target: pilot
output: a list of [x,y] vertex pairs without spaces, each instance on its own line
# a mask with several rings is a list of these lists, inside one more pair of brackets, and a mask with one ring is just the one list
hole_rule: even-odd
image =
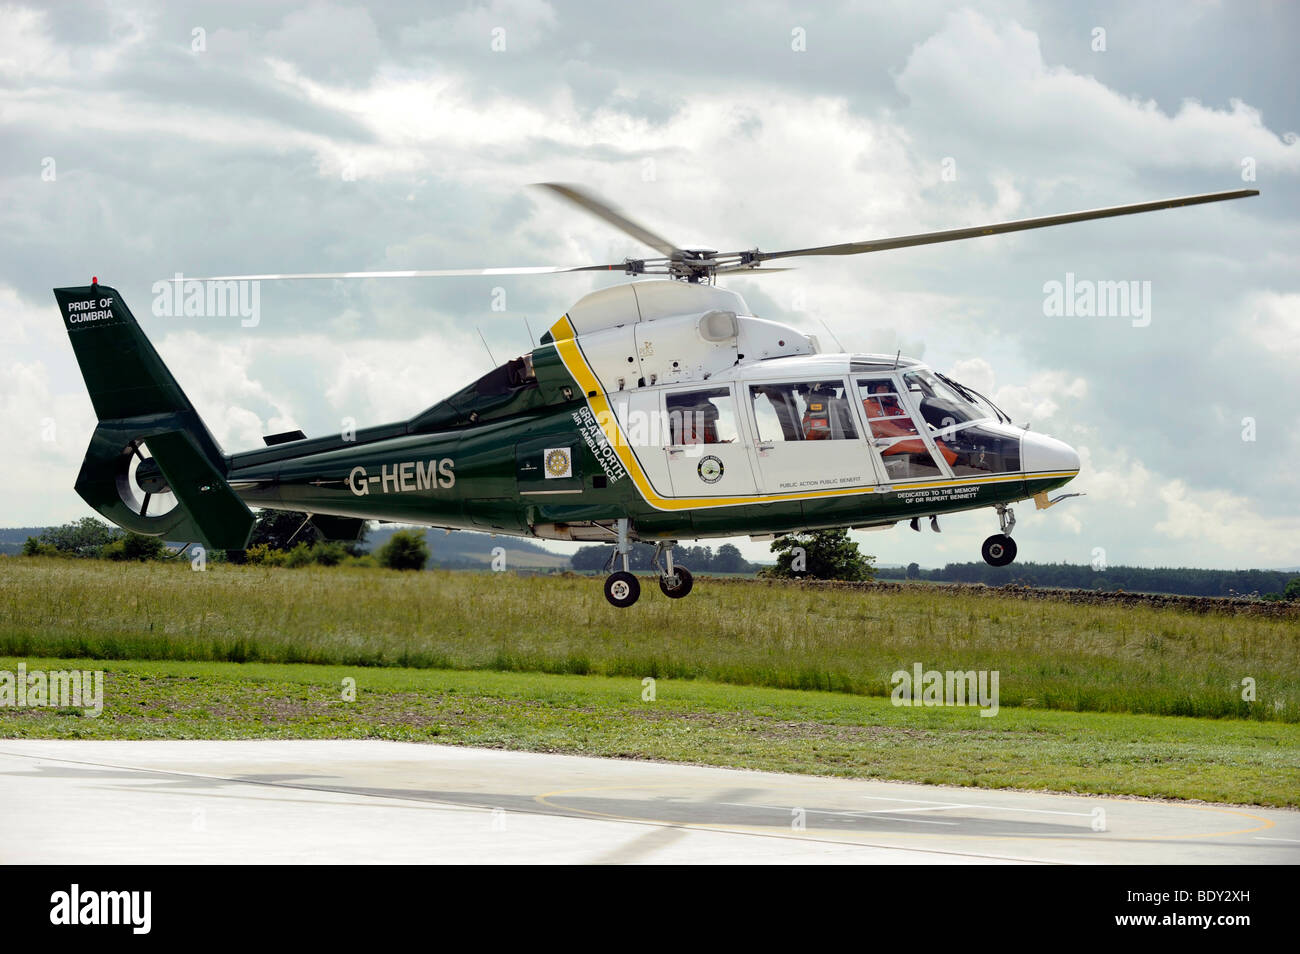
[[[881,397],[877,398],[883,411],[883,416],[887,417],[898,416],[906,416],[906,412],[900,406],[896,395],[892,391],[889,385],[882,383],[878,383],[873,388],[872,393]],[[869,409],[868,415],[872,416]]]

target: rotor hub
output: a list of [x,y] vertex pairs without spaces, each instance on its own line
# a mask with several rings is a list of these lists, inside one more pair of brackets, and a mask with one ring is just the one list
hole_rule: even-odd
[[139,463],[135,473],[135,482],[140,490],[148,494],[155,494],[168,493],[170,488],[166,478],[154,457],[149,457]]

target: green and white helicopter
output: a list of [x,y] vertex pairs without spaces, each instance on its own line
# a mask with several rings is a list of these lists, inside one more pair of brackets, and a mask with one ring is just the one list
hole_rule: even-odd
[[216,442],[114,288],[98,284],[54,290],[99,421],[75,486],[90,507],[125,530],[227,550],[246,548],[255,521],[249,507],[305,511],[326,539],[355,539],[367,520],[614,545],[603,591],[612,605],[627,608],[640,597],[640,581],[627,568],[633,541],[653,541],[660,589],[672,599],[692,590],[692,573],[672,558],[677,540],[747,535],[760,539],[821,528],[880,529],[927,519],[936,531],[940,514],[992,507],[1001,529],[983,543],[983,558],[997,567],[1015,559],[1013,503],[1033,499],[1041,509],[1074,494],[1048,496],[1078,475],[1079,455],[1063,442],[1016,425],[987,398],[915,360],[896,355],[828,353],[815,335],[753,315],[740,294],[715,285],[718,275],[761,272],[768,261],[808,256],[841,256],[958,240],[1257,195],[1256,189],[1222,192],[892,238],[771,252],[679,248],[578,187],[548,183],[545,187],[648,245],[659,257],[588,266],[225,276],[195,281],[526,275],[584,271],[666,276],[606,288],[583,297],[543,335],[536,347],[407,420],[311,439],[299,431],[268,436],[262,448],[227,455]]

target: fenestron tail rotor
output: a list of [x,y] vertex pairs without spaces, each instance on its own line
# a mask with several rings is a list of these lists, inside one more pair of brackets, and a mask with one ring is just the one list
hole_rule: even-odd
[[150,453],[144,439],[134,439],[124,447],[117,467],[117,484],[119,496],[123,504],[135,514],[143,518],[160,520],[169,515],[178,506],[178,501],[161,470]]
[[1201,194],[910,235],[765,252],[757,248],[727,252],[679,246],[623,214],[609,203],[579,185],[539,182],[538,187],[586,211],[659,253],[659,257],[626,259],[621,262],[571,266],[530,266],[497,268],[249,274],[180,279],[187,281],[456,277],[526,275],[605,271],[637,275],[663,275],[688,282],[711,281],[719,274],[743,272],[755,274],[787,270],[761,267],[768,261],[800,257],[852,255],[977,238],[1093,220],[1237,199],[1259,195],[1258,189],[1247,189]]

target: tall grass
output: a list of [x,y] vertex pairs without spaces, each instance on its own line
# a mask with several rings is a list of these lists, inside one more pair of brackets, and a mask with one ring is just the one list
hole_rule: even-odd
[[[932,590],[820,592],[791,587],[698,584],[690,598],[664,600],[650,580],[640,603],[623,612],[606,605],[598,580],[447,572],[406,573],[337,567],[292,570],[225,565],[194,573],[187,564],[118,564],[38,558],[0,558],[0,655],[305,663],[711,679],[736,684],[888,696],[893,672],[921,663],[928,670],[999,670],[1002,705],[1081,711],[1128,712],[1300,722],[1300,625],[1293,619],[1136,607],[1079,605]],[[1242,699],[1245,679],[1255,680],[1255,701]]]

